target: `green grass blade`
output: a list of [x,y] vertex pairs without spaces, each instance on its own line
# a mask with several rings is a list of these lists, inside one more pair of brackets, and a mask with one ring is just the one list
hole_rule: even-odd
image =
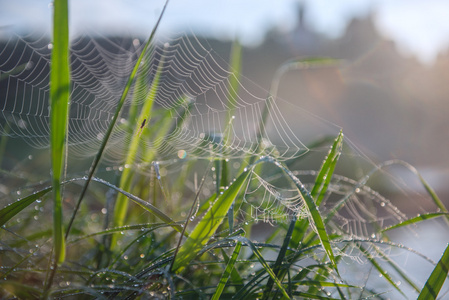
[[378,247],[374,245],[373,244],[373,248],[380,256],[383,259],[400,275],[413,289],[419,293],[420,291],[416,284],[415,284],[401,268],[401,267],[397,265],[397,263],[393,260]]
[[[119,192],[146,210],[150,212],[163,221],[167,224],[172,226],[177,232],[182,232],[182,226],[178,225],[176,222],[149,202],[145,201],[134,195],[117,187],[110,183],[102,179],[98,178],[93,178],[93,180]],[[185,235],[189,235],[186,232]]]
[[357,245],[359,249],[364,255],[375,269],[399,292],[405,297],[407,297],[406,296],[388,273],[382,267],[375,259],[361,244]]
[[309,280],[302,280],[300,281],[294,281],[292,282],[296,284],[294,285],[305,286],[325,287],[338,287],[353,288],[357,288],[357,286],[341,283],[329,282],[325,281]]
[[42,197],[52,190],[52,187],[49,187],[42,190],[32,194],[8,205],[2,209],[0,211],[0,226],[2,226],[17,214],[27,207],[35,201]]
[[65,258],[65,248],[63,224],[61,177],[63,176],[66,145],[66,137],[68,129],[70,86],[69,49],[68,5],[68,0],[54,0],[54,6],[53,35],[53,44],[51,60],[50,83],[50,140],[53,190],[54,203],[53,208],[54,252],[56,263],[62,263]]
[[[275,263],[273,267],[273,271],[275,272],[276,277],[282,280],[286,273],[285,271],[281,270],[282,264],[284,260],[291,238],[293,232],[295,227],[296,221],[296,216],[290,223],[290,225],[288,229],[285,237],[283,241],[283,245],[279,251],[278,256]],[[271,292],[274,282],[271,277],[267,283],[264,293],[267,297]]]
[[[228,108],[227,125],[226,129],[224,133],[224,137],[223,142],[227,146],[231,131],[231,127],[234,116],[235,109],[237,105],[237,101],[240,84],[239,83],[241,73],[241,63],[242,49],[241,45],[237,39],[232,45],[230,61],[231,65],[231,71],[232,73],[229,79],[229,84],[228,88],[229,92],[228,97]],[[230,163],[226,160],[222,160],[221,163],[220,186],[227,186],[229,178],[229,169],[228,164]],[[232,205],[228,215],[229,229],[231,233],[233,231],[234,223],[234,210]]]
[[[431,197],[434,202],[442,212],[449,213],[449,212],[445,205],[444,204],[437,195],[436,193],[430,186],[417,170],[415,168],[415,174],[416,174],[426,190]],[[445,221],[449,226],[449,215],[446,215]]]
[[232,255],[221,278],[216,290],[211,299],[213,300],[217,300],[219,299],[231,273],[233,269],[239,254],[242,246],[242,242],[238,242],[236,245]]
[[[132,137],[125,161],[125,166],[130,166],[134,165],[140,142],[140,135],[136,133],[141,129],[143,122],[149,122],[149,118],[151,118],[151,113],[156,96],[163,64],[163,60],[161,60],[158,66],[157,71],[152,83],[144,105],[142,109]],[[127,212],[128,202],[126,198],[122,193],[117,198],[114,210],[114,216],[113,218],[114,226],[123,226],[125,218]],[[119,185],[121,189],[128,191],[130,190],[133,177],[133,169],[128,167],[123,169]]]
[[270,278],[274,281],[276,285],[284,296],[285,298],[290,299],[291,299],[284,287],[268,264],[265,260],[260,252],[254,244],[248,239],[244,237],[238,236],[233,238],[248,245],[263,267],[265,271],[269,274]]
[[341,130],[328,153],[326,160],[324,160],[319,173],[316,178],[314,186],[311,192],[311,196],[316,200],[316,205],[320,206],[321,203],[327,190],[334,171],[336,165],[341,153],[343,144],[343,134]]
[[313,294],[303,292],[295,291],[293,293],[294,296],[302,297],[298,299],[312,299],[329,300],[341,300],[341,298],[333,298],[326,296],[321,296]]
[[449,244],[445,250],[440,260],[432,272],[426,283],[425,283],[424,287],[419,295],[418,300],[436,299],[445,280],[448,275],[449,269]]
[[419,215],[415,217],[411,218],[399,223],[386,228],[381,231],[382,232],[388,231],[394,229],[413,224],[420,222],[424,220],[431,219],[442,216],[448,216],[449,214],[449,213],[445,212],[439,212],[435,213],[430,213]]
[[[104,185],[124,195],[131,200],[153,214],[160,219],[175,229],[176,231],[181,232],[183,228],[172,219],[164,213],[150,203],[139,198],[125,191],[102,179],[97,178],[93,177],[92,180],[99,183]],[[0,226],[2,226],[7,222],[13,217],[31,204],[38,199],[42,197],[51,191],[53,187],[48,187],[21,199],[7,206],[0,210]],[[76,181],[83,180],[88,180],[85,178],[76,178],[62,182],[62,185]],[[186,232],[185,235],[189,235]]]
[[246,170],[230,185],[228,189],[221,194],[211,208],[206,213],[193,230],[183,245],[181,246],[173,264],[172,271],[179,272],[191,261],[206,244],[215,232],[226,216],[231,205],[238,195],[246,180],[251,172]]
[[321,244],[327,255],[334,269],[338,272],[336,261],[330,244],[330,240],[325,228],[323,220],[316,204],[310,193],[304,186],[298,178],[289,170],[276,161],[272,157],[267,160],[273,163],[284,171],[290,178],[294,183],[298,191],[302,198],[309,213],[309,219],[313,222],[314,230],[318,236]]
[[120,99],[117,105],[116,110],[108,128],[106,132],[96,156],[93,161],[89,171],[87,179],[84,185],[73,214],[68,226],[66,233],[66,237],[68,236],[76,214],[79,209],[82,200],[86,192],[90,182],[101,158],[107,143],[119,116],[124,103],[127,97],[133,83],[142,60],[148,48],[151,44],[154,38],[157,29],[163,16],[169,0],[167,0],[164,6],[157,22],[153,28],[149,38],[142,51],[131,73],[125,86]]
[[[328,155],[324,160],[321,167],[319,172],[315,180],[315,183],[311,193],[312,198],[315,199],[316,206],[320,207],[319,206],[326,193],[332,177],[336,165],[341,153],[343,144],[343,134],[341,130],[330,149]],[[292,239],[291,246],[296,249],[305,232],[304,230],[295,230]],[[297,220],[296,228],[300,229],[305,228],[307,224],[307,220]],[[306,243],[310,240],[315,233],[311,232],[309,236],[306,237],[305,242]]]

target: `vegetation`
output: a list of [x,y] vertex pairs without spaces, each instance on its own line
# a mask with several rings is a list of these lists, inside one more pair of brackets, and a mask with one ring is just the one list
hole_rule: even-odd
[[[257,154],[239,159],[240,169],[233,173],[226,160],[217,155],[204,160],[197,159],[185,160],[186,167],[174,179],[160,176],[161,168],[153,159],[158,155],[147,149],[139,149],[139,135],[156,140],[166,135],[170,128],[182,125],[173,120],[165,110],[157,110],[152,107],[159,80],[158,72],[150,84],[139,81],[139,68],[145,68],[144,53],[151,51],[156,25],[130,75],[107,132],[86,177],[63,180],[69,101],[68,20],[67,0],[55,0],[54,11],[58,26],[55,26],[51,76],[51,133],[52,177],[50,186],[37,188],[33,193],[0,209],[2,244],[0,291],[4,298],[118,298],[247,299],[348,299],[383,298],[383,291],[368,285],[357,286],[338,268],[345,257],[362,257],[371,271],[380,274],[388,286],[384,291],[394,290],[404,295],[398,280],[415,290],[421,299],[436,299],[449,270],[449,246],[422,288],[387,255],[385,248],[402,248],[388,238],[387,233],[396,228],[409,226],[428,219],[440,217],[449,218],[447,210],[436,194],[413,168],[402,162],[389,162],[377,167],[359,181],[352,181],[334,172],[344,149],[344,137],[342,132],[327,146],[329,150],[318,169],[305,175],[313,175],[313,180],[307,182],[292,168],[297,161],[307,159],[307,155],[282,163],[273,151],[264,156],[264,149],[254,149]],[[356,194],[367,194],[371,200],[365,205],[367,210],[372,209],[380,196],[366,185],[369,177],[391,163],[403,165],[415,172],[440,211],[411,218],[386,227],[378,220],[369,220],[370,237],[355,237],[334,219]],[[130,125],[130,137],[125,165],[135,166],[136,151],[148,151],[145,156],[152,167],[152,176],[142,175],[130,167],[124,169],[117,185],[94,176],[128,93],[133,85],[145,85],[149,93],[134,124]],[[243,192],[251,182],[250,178],[261,174],[267,169],[273,182],[286,182],[299,200],[294,207],[284,202],[290,214],[260,240],[254,240],[253,235],[259,226],[250,213]],[[305,60],[291,60],[281,67],[270,92],[273,96],[283,72],[296,68],[338,63],[325,57]],[[204,170],[194,193],[185,188],[184,179],[199,172],[194,170]],[[204,183],[212,177],[215,181],[217,191],[207,199],[202,199]],[[240,47],[236,44],[230,60],[237,79],[240,62]],[[63,192],[79,196],[74,209],[63,203]],[[231,80],[229,100],[231,104],[238,90],[238,80]],[[163,125],[151,128],[144,125],[150,117]],[[53,214],[52,225],[40,215],[51,210]],[[37,216],[45,220],[38,226],[30,226]],[[263,117],[257,139],[263,139]],[[114,209],[106,209],[116,199]],[[285,207],[274,213],[286,213]],[[218,152],[222,141],[217,141],[216,146]],[[277,218],[267,217],[273,223]],[[63,217],[71,215],[69,222]],[[271,109],[268,99],[266,109]]]

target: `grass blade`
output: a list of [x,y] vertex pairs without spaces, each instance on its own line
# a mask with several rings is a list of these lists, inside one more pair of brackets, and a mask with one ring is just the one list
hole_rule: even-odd
[[244,237],[236,236],[238,237],[232,237],[235,239],[239,241],[243,242],[249,246],[265,270],[269,275],[271,278],[275,283],[285,298],[290,299],[291,299],[284,287],[268,264],[265,260],[260,252],[255,245],[251,241]]
[[399,291],[405,298],[406,296],[392,278],[382,267],[374,258],[362,245],[358,244],[357,246],[359,249],[373,266],[397,291]]
[[[148,122],[151,117],[151,113],[153,106],[154,100],[156,96],[159,84],[160,75],[162,70],[163,60],[161,60],[159,64],[144,105],[135,128],[127,153],[125,161],[125,165],[132,166],[134,164],[139,147],[140,137],[137,133],[143,127],[144,123]],[[125,196],[121,193],[117,198],[114,210],[114,219],[113,217],[114,226],[122,226],[127,212],[128,202]],[[130,190],[133,177],[132,168],[124,168],[120,181],[120,188],[127,191]]]
[[319,206],[324,197],[328,187],[337,162],[340,156],[342,150],[343,142],[343,134],[341,130],[328,153],[326,160],[324,160],[319,173],[316,178],[314,186],[311,192],[311,196],[315,199],[316,205]]
[[411,218],[399,223],[386,228],[381,231],[382,232],[383,232],[394,229],[413,224],[420,222],[424,220],[430,219],[442,216],[448,216],[449,214],[449,213],[445,212],[439,212],[435,213],[431,213],[419,215],[415,217]]
[[142,60],[148,48],[152,42],[154,38],[157,29],[163,16],[169,0],[167,0],[164,6],[157,22],[153,28],[149,38],[142,51],[129,77],[116,108],[114,115],[111,120],[107,131],[106,132],[96,156],[93,161],[89,171],[87,179],[84,185],[75,209],[73,213],[66,232],[66,238],[68,236],[76,214],[79,209],[82,200],[86,192],[90,182],[101,158],[107,143],[119,116],[123,105],[130,89],[133,83]]
[[233,202],[238,195],[246,180],[251,172],[247,169],[236,179],[224,193],[219,196],[217,200],[195,227],[191,234],[180,248],[172,267],[172,271],[179,272],[192,260],[209,240],[216,231],[223,220],[225,218],[230,207]]
[[63,176],[66,146],[66,139],[68,128],[70,85],[69,50],[68,6],[68,0],[54,0],[54,7],[53,34],[53,44],[51,60],[50,85],[50,140],[52,173],[53,193],[54,203],[53,207],[54,255],[56,263],[62,263],[65,258],[65,246],[63,228],[62,195],[61,184],[61,177]]
[[442,286],[443,286],[445,280],[448,275],[449,269],[449,244],[445,250],[440,260],[432,272],[430,276],[424,286],[418,298],[418,300],[436,299]]
[[211,299],[213,300],[217,300],[219,299],[228,279],[231,274],[232,270],[233,269],[239,254],[242,246],[242,242],[238,242],[228,263],[215,292]]
[[[286,235],[283,241],[283,244],[278,254],[278,256],[275,263],[273,267],[273,271],[275,272],[276,277],[282,280],[286,273],[286,271],[282,270],[281,271],[282,264],[286,255],[288,246],[290,242],[292,234],[294,230],[296,222],[296,217],[291,221]],[[266,295],[265,299],[270,294],[274,283],[274,281],[270,278],[268,282],[267,283],[264,293]]]
[[272,157],[267,160],[273,163],[284,171],[290,178],[294,183],[298,191],[302,198],[309,213],[309,219],[313,222],[314,230],[318,236],[321,244],[327,255],[334,269],[338,272],[336,261],[330,244],[330,240],[325,228],[323,220],[316,204],[310,193],[304,186],[298,178],[289,170],[276,161]]
[[[178,225],[175,221],[168,216],[150,203],[139,198],[125,191],[102,179],[97,178],[93,177],[92,180],[99,183],[104,185],[124,195],[131,200],[156,216],[167,224],[174,228],[177,232],[182,232],[182,226]],[[31,204],[38,199],[42,197],[51,191],[53,187],[48,187],[17,201],[7,206],[0,210],[0,226],[3,226],[7,222],[13,217]],[[88,179],[84,178],[74,178],[63,182],[60,184],[64,185],[71,182],[83,180],[84,181]],[[187,235],[189,233],[184,233]]]
[[373,248],[380,256],[383,259],[400,275],[415,291],[419,293],[420,291],[418,287],[416,285],[401,268],[401,267],[397,265],[397,263],[393,260],[377,246],[373,245]]
[[[124,195],[131,200],[156,216],[167,224],[172,226],[176,231],[181,232],[183,228],[179,225],[172,219],[156,207],[150,203],[139,198],[139,197],[135,196],[128,192],[123,190],[104,180],[99,178],[93,178],[93,180],[107,186],[112,189],[117,191]],[[186,232],[185,235],[189,235]]]
[[0,226],[2,226],[17,214],[27,207],[35,201],[42,197],[52,190],[52,187],[47,187],[47,188],[32,194],[8,205],[2,209],[0,211]]
[[[241,73],[241,63],[242,49],[241,45],[237,39],[232,45],[230,61],[231,63],[230,70],[232,73],[229,79],[228,110],[227,122],[227,126],[225,131],[223,140],[225,145],[227,145],[230,136],[232,123],[234,116],[235,109],[237,105],[237,100],[239,89],[239,82]],[[227,186],[228,184],[229,171],[228,164],[229,164],[227,160],[221,160],[221,173],[219,178],[221,186]],[[230,232],[234,231],[233,230],[234,214],[233,206],[231,206],[228,216],[229,228]]]
[[[312,198],[315,199],[316,206],[320,207],[319,206],[326,193],[338,160],[340,156],[342,150],[343,140],[343,134],[341,130],[330,149],[327,156],[323,162],[319,172],[315,180],[315,183],[311,193]],[[291,245],[293,248],[297,248],[301,239],[305,233],[305,230],[295,230],[292,237],[292,241]],[[307,220],[297,220],[296,227],[301,229],[306,227]],[[305,242],[306,244],[314,235],[314,231],[308,236],[306,237]]]

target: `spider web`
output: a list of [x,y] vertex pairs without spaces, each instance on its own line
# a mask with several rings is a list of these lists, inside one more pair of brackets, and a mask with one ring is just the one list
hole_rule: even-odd
[[[248,90],[246,84],[239,82],[239,92],[235,99],[228,99],[232,94],[230,81],[233,74],[220,58],[210,49],[206,49],[195,36],[183,36],[172,38],[158,38],[152,50],[145,54],[145,62],[149,67],[141,67],[139,75],[148,83],[140,89],[135,86],[128,97],[120,119],[107,146],[107,158],[116,162],[122,158],[130,139],[129,131],[137,120],[129,120],[127,114],[133,105],[141,108],[149,93],[149,86],[157,74],[160,78],[154,101],[155,108],[169,111],[170,118],[182,125],[169,132],[163,143],[142,138],[145,149],[157,147],[162,158],[173,156],[181,149],[194,157],[237,157],[256,153],[257,149],[267,149],[275,144],[278,158],[282,160],[294,158],[308,151],[306,147],[295,134],[274,101],[267,117],[263,145],[258,145],[256,136],[267,99],[266,91],[262,89],[256,94]],[[143,46],[138,39],[93,38],[87,35],[82,35],[72,40],[70,49],[71,73],[72,80],[68,143],[71,153],[80,157],[91,156],[95,154],[106,131],[129,75]],[[1,121],[0,133],[15,138],[21,138],[33,147],[46,149],[49,144],[49,77],[51,44],[44,34],[37,38],[33,36],[11,36],[0,53],[1,91]],[[142,129],[156,125],[157,121],[148,116]],[[216,151],[218,144],[221,151]]]
[[[165,174],[172,166],[173,174],[181,170],[174,162],[187,158],[191,160],[218,158],[231,160],[263,155],[273,156],[279,161],[289,161],[311,151],[306,145],[310,140],[309,136],[321,131],[337,136],[339,127],[279,98],[273,99],[267,91],[244,77],[239,77],[237,95],[231,82],[236,76],[225,61],[209,46],[193,34],[158,36],[144,58],[135,83],[126,99],[120,118],[107,145],[103,162],[116,166],[124,163],[129,143],[138,134],[142,149],[148,149],[158,154],[151,159],[161,161]],[[71,75],[71,100],[68,130],[68,145],[71,162],[96,155],[130,74],[143,48],[143,41],[136,38],[116,38],[97,34],[80,34],[71,40],[70,49]],[[47,35],[26,35],[13,34],[3,44],[0,55],[0,135],[21,139],[34,148],[49,148],[49,80],[51,44]],[[244,202],[250,206],[250,213],[253,218],[271,222],[286,221],[294,217],[308,217],[303,200],[292,182],[278,174],[253,172],[245,191]],[[343,208],[332,218],[345,235],[371,237],[381,228],[404,219],[404,215],[389,201],[366,186],[362,186],[349,199]],[[323,213],[335,206],[334,198],[341,198],[358,184],[345,176],[336,176],[323,203]],[[154,98],[154,114],[146,116],[142,124],[137,124],[137,116],[149,97]],[[307,174],[296,172],[297,177],[303,176],[302,181],[310,191],[313,184],[313,170]],[[144,151],[139,151],[136,164],[151,164]],[[355,147],[350,154],[371,164]],[[266,120],[262,123],[265,107],[269,107]],[[156,91],[151,86],[157,79],[158,83]],[[262,140],[257,137],[260,132],[264,132]],[[165,119],[170,119],[169,126],[163,123]],[[209,190],[217,183],[210,181]],[[186,186],[193,186],[192,182],[186,182]],[[367,209],[367,203],[375,210]]]

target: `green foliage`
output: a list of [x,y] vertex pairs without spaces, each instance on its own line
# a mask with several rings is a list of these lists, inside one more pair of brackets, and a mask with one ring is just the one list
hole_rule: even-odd
[[179,250],[178,254],[175,258],[174,264],[172,270],[179,273],[198,253],[206,244],[218,228],[218,227],[226,216],[229,209],[235,199],[238,195],[250,173],[248,170],[243,172],[221,196],[215,202],[196,226],[186,241]]
[[419,300],[430,299],[437,299],[439,292],[445,281],[449,271],[449,246],[447,246],[440,260],[425,284],[418,298]]
[[53,212],[55,259],[56,263],[63,263],[65,256],[65,248],[63,222],[62,201],[63,196],[60,184],[64,169],[66,137],[67,138],[69,109],[70,78],[69,61],[69,36],[68,13],[68,0],[56,0],[54,3],[54,18],[52,60],[50,76],[51,81],[50,90],[50,103],[51,107],[50,114],[50,139],[52,170],[52,176],[54,205]]

